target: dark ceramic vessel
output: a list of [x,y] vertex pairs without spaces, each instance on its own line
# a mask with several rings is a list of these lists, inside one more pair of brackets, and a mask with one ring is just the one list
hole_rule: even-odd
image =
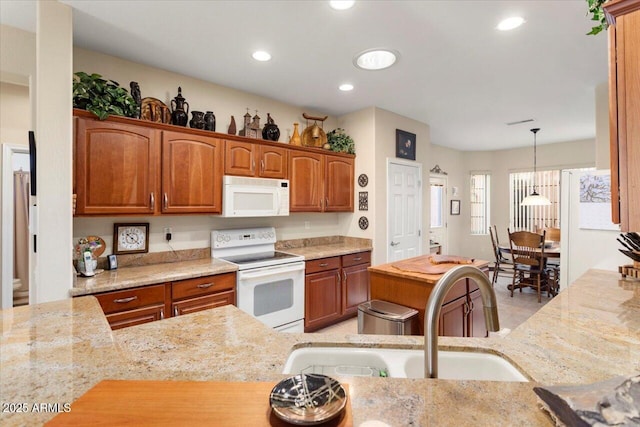
[[189,124],[191,128],[202,129],[206,128],[205,127],[204,113],[200,111],[192,111],[192,118]]
[[204,127],[205,130],[214,131],[216,130],[216,118],[213,112],[208,110],[204,116],[204,120],[205,124]]
[[181,86],[178,89],[178,94],[171,102],[172,107],[171,122],[172,124],[182,126],[186,126],[188,121],[189,105],[185,100],[181,93]]

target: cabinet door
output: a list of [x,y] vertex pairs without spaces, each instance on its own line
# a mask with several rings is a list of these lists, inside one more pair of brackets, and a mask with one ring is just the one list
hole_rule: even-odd
[[224,168],[225,174],[230,175],[248,176],[252,177],[256,175],[257,170],[256,166],[256,154],[257,148],[255,144],[251,143],[235,141],[225,141],[225,151]]
[[177,316],[227,305],[235,304],[235,291],[225,291],[203,296],[184,300],[172,303],[172,308],[173,316]]
[[325,162],[326,166],[325,181],[325,198],[324,211],[343,211],[354,212],[354,163],[353,158],[349,158],[327,155]]
[[125,124],[99,121],[85,118],[77,118],[75,157],[77,206],[75,215],[106,214],[153,214],[158,206],[160,134],[157,130]]
[[343,268],[342,282],[343,290],[343,314],[348,315],[357,314],[358,305],[369,300],[369,276],[367,268],[371,264],[362,264],[349,267]]
[[284,148],[268,146],[260,146],[259,153],[260,162],[258,166],[259,168],[259,175],[265,178],[284,179],[288,179],[288,167],[287,154],[288,150]]
[[466,336],[467,330],[467,317],[468,305],[466,295],[443,305],[441,309],[439,324],[439,336],[451,336],[462,337]]
[[324,156],[320,154],[291,150],[289,154],[290,200],[290,212],[322,212],[324,203]]
[[106,318],[109,323],[112,330],[114,330],[151,322],[161,320],[165,317],[164,308],[164,304],[160,304],[133,310],[129,310],[112,314],[106,315]]
[[469,294],[468,336],[473,337],[487,337],[488,333],[485,320],[482,300],[479,288]]
[[223,141],[215,138],[176,132],[164,131],[162,138],[162,213],[222,213],[222,145]]
[[333,270],[324,272],[310,274],[306,275],[305,282],[305,332],[310,332],[332,323],[341,316],[341,297],[340,274],[339,270]]

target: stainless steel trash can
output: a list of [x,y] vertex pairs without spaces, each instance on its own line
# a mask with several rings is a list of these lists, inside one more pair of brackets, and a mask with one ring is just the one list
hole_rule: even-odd
[[402,335],[417,335],[419,330],[418,325],[418,311],[414,309],[386,301],[376,300],[372,300],[358,305],[358,334],[365,334]]

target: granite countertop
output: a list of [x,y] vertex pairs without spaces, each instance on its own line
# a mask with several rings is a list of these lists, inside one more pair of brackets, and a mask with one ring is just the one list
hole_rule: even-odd
[[298,239],[284,241],[276,243],[276,249],[282,251],[298,255],[304,256],[306,260],[311,260],[349,254],[366,251],[372,251],[372,242],[370,239],[356,238],[341,236],[334,236],[330,237],[322,238]]
[[[294,347],[325,345],[407,348],[423,347],[423,337],[322,334],[289,334],[275,332],[233,306],[226,306],[111,332],[95,297],[88,296],[1,311],[2,321],[0,372],[0,402],[24,404],[29,413],[0,412],[0,422],[3,426],[40,424],[56,415],[50,412],[32,413],[34,403],[71,403],[103,379],[131,379],[223,381],[279,381],[286,357]],[[339,377],[349,388],[354,425],[377,421],[391,425],[553,425],[551,418],[539,408],[532,389],[534,385],[582,384],[605,380],[618,375],[630,376],[640,372],[640,282],[621,280],[615,272],[590,270],[508,335],[485,338],[462,338],[440,337],[440,349],[499,352],[531,378],[531,383],[515,383],[416,379]]]

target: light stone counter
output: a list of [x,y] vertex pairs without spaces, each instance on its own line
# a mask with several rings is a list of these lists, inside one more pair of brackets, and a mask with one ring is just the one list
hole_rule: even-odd
[[369,239],[357,238],[342,236],[332,236],[328,237],[322,237],[281,241],[276,243],[276,249],[297,255],[305,256],[305,260],[311,260],[349,254],[366,251],[372,251],[372,241]]
[[[0,379],[0,402],[26,403],[29,409],[36,403],[72,402],[102,379],[126,379],[248,381],[279,381],[286,356],[295,347],[324,345],[415,348],[423,346],[423,337],[314,334],[286,334],[272,331],[232,305],[111,332],[96,300],[92,296],[2,311],[2,325]],[[536,314],[505,337],[477,338],[440,338],[441,349],[483,350],[500,353],[519,367],[532,379],[532,383],[512,383],[415,379],[337,377],[348,384],[355,426],[375,420],[391,426],[462,425],[554,425],[547,414],[539,408],[532,387],[538,385],[591,383],[620,375],[630,376],[640,371],[640,281],[621,281],[616,273],[591,270],[547,304]],[[0,425],[36,425],[53,417],[55,413],[0,413]]]
[[211,258],[146,265],[142,266],[128,267],[105,271],[92,277],[78,277],[74,286],[70,291],[70,296],[77,296],[93,294],[107,291],[123,289],[205,276],[237,271],[237,266],[227,262]]

